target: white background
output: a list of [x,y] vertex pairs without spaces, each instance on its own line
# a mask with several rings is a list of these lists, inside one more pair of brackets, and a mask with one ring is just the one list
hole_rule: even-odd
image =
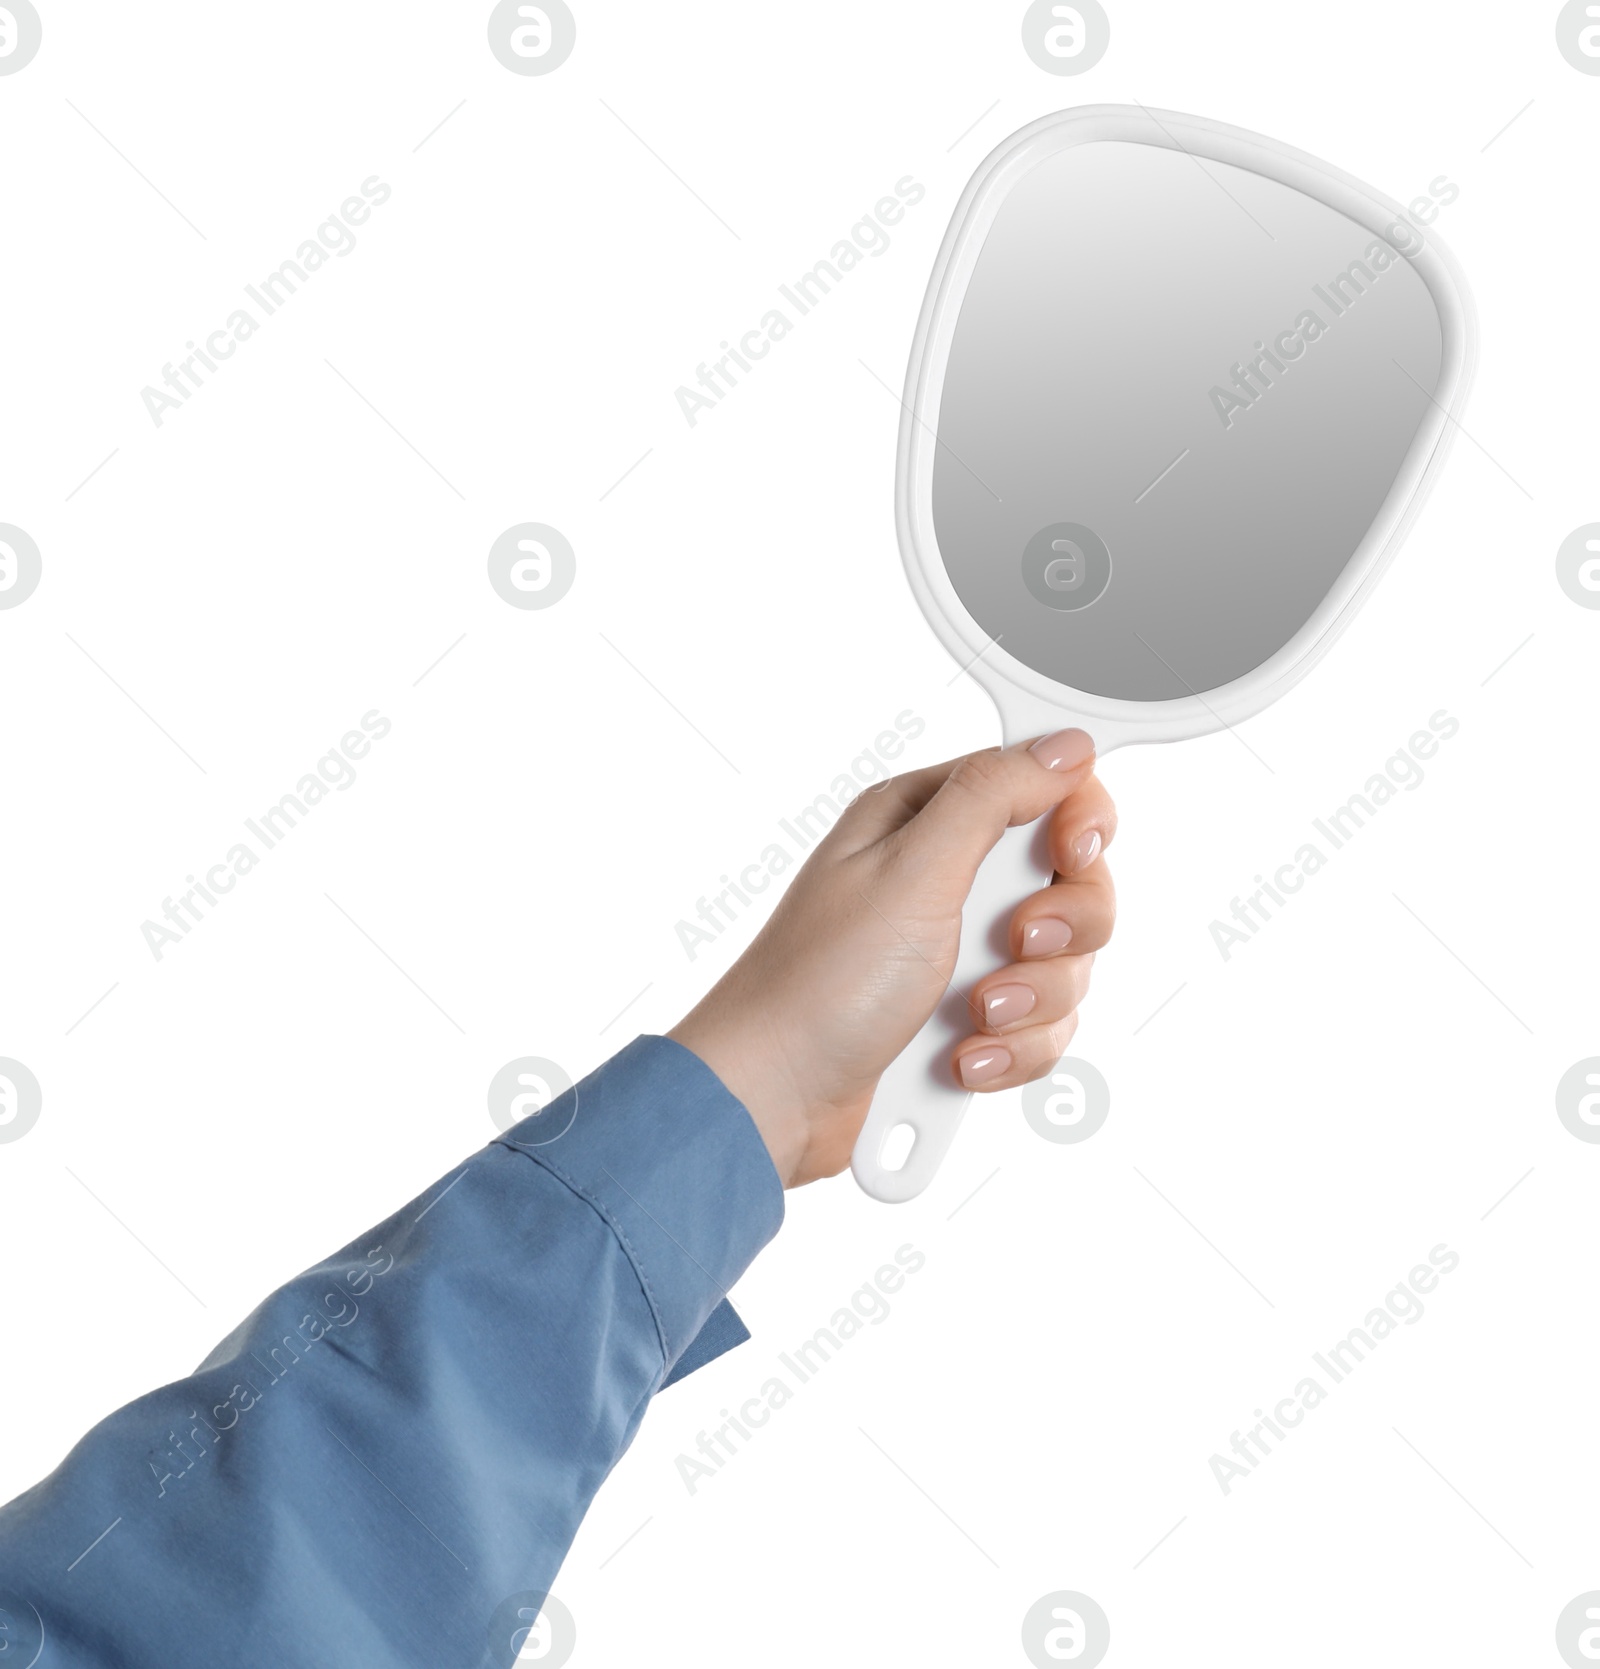
[[[1553,1664],[1556,1613],[1599,1580],[1594,1319],[1599,1155],[1557,1121],[1553,1088],[1597,1033],[1593,666],[1600,621],[1557,588],[1555,548],[1596,509],[1593,166],[1600,88],[1558,55],[1552,5],[1116,4],[1106,58],[1082,77],[1050,77],[1022,52],[1019,4],[581,6],[573,57],[550,76],[513,76],[486,49],[485,6],[152,7],[46,2],[44,50],[0,87],[1,509],[44,553],[38,593],[1,617],[0,1050],[43,1084],[38,1126],[0,1151],[0,1258],[7,1268],[0,1496],[28,1487],[96,1418],[191,1367],[272,1287],[390,1212],[492,1136],[486,1084],[515,1055],[551,1056],[575,1076],[687,1009],[760,925],[754,910],[691,963],[673,928],[906,709],[926,721],[908,765],[995,741],[992,708],[936,647],[903,582],[890,514],[898,406],[862,365],[898,388],[928,271],[960,187],[1006,133],[1067,104],[1144,101],[1271,133],[1408,200],[1445,173],[1461,190],[1436,227],[1466,267],[1482,316],[1482,364],[1466,427],[1424,518],[1372,601],[1318,672],[1241,733],[1110,757],[1121,912],[1074,1045],[1112,1084],[1111,1118],[1081,1146],[1041,1141],[1008,1095],[980,1105],[927,1196],[887,1209],[842,1180],[790,1197],[787,1227],[735,1294],[756,1338],[661,1397],[588,1518],[559,1582],[584,1662],[1021,1664],[1020,1619],[1049,1590],[1083,1590],[1109,1614],[1112,1664]],[[394,724],[360,771],[158,964],[139,928],[374,707]],[[672,395],[908,173],[927,198],[731,395],[691,430]],[[360,235],[158,430],[139,395],[374,173],[394,192]],[[1225,1498],[1207,1464],[1442,1241],[1461,1267],[1269,1460]],[[689,1495],[674,1461],[908,1241],[927,1266],[722,1472]],[[1258,937],[1224,963],[1207,929],[1442,708],[1461,731]],[[578,552],[573,591],[547,612],[508,608],[485,580],[489,543],[525,519],[558,526]]]

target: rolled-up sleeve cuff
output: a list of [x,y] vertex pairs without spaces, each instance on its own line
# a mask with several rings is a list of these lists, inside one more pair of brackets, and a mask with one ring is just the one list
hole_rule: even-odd
[[643,1036],[541,1111],[509,1128],[499,1141],[555,1174],[606,1219],[636,1270],[660,1335],[664,1363],[661,1387],[676,1380],[749,1336],[727,1299],[728,1290],[783,1223],[783,1191],[767,1150],[746,1109],[694,1053],[665,1037]]

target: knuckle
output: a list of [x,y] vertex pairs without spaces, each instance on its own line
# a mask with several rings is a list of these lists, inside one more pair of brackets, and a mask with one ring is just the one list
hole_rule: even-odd
[[948,780],[954,791],[987,800],[999,797],[1009,776],[1008,763],[999,750],[986,750],[965,757],[957,763]]
[[1041,1075],[1052,1070],[1063,1055],[1065,1055],[1079,1024],[1077,1012],[1075,1008],[1048,1028],[1049,1057],[1042,1070]]
[[1088,951],[1077,959],[1067,995],[1069,1005],[1069,1013],[1074,1013],[1088,993],[1092,979],[1093,953]]

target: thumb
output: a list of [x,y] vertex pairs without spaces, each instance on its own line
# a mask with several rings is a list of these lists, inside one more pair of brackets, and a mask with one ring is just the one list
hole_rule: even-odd
[[981,863],[1008,827],[1032,822],[1062,802],[1092,771],[1095,756],[1092,738],[1080,728],[1057,731],[1033,743],[975,753],[958,760],[927,804],[898,831],[896,843],[916,871],[928,871],[969,889]]

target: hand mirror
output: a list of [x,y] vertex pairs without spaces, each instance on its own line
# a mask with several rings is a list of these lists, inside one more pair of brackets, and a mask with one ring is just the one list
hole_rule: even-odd
[[[1091,733],[1101,756],[1126,743],[1175,741],[1234,725],[1281,696],[1331,648],[1402,542],[1440,466],[1467,391],[1473,356],[1472,306],[1457,266],[1430,229],[1432,201],[1406,209],[1337,169],[1261,136],[1184,114],[1098,105],[1051,115],[1019,131],[990,154],[963,193],[938,256],[911,350],[898,452],[896,528],[911,587],[939,639],[996,701],[1006,744],[1075,724]],[[964,914],[958,969],[938,1012],[883,1078],[853,1156],[860,1186],[883,1201],[912,1199],[932,1180],[971,1098],[948,1068],[949,1049],[974,1030],[965,993],[1006,951],[1004,926],[1017,902],[1049,880],[1039,825],[1010,829],[985,864]],[[885,1162],[886,1139],[909,1125],[911,1148],[898,1165]]]

